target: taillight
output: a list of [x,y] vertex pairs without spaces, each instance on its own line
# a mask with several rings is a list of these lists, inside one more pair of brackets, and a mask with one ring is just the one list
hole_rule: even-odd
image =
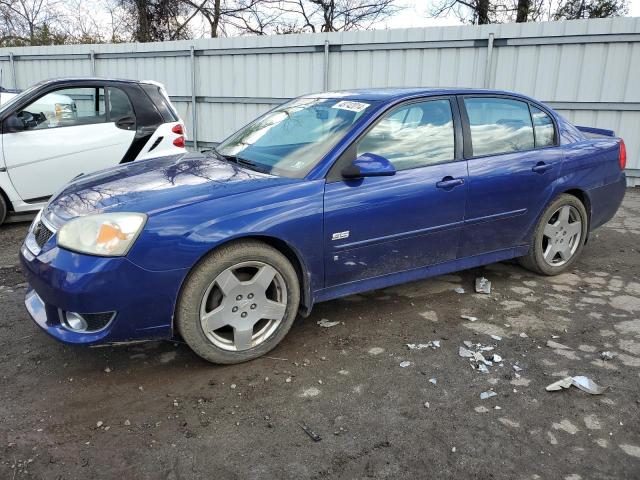
[[619,163],[621,170],[624,170],[626,166],[626,158],[627,160],[626,147],[624,142],[621,138],[619,143],[620,147],[619,154]]
[[177,124],[173,126],[171,131],[175,134],[179,135],[180,136],[173,140],[173,145],[179,148],[185,148],[185,144],[184,131],[182,124]]
[[185,140],[184,136],[180,136],[173,140],[173,145],[180,148],[185,148]]

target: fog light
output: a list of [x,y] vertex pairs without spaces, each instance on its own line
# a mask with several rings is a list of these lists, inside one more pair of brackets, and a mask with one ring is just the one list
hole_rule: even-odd
[[74,331],[82,332],[87,330],[88,326],[86,321],[80,314],[73,312],[64,312],[63,316],[65,325],[70,329]]

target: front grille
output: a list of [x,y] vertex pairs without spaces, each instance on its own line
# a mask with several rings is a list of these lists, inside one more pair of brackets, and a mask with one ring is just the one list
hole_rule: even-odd
[[50,239],[53,234],[53,232],[47,228],[43,222],[39,221],[33,230],[33,234],[36,242],[39,247],[42,248],[46,242]]

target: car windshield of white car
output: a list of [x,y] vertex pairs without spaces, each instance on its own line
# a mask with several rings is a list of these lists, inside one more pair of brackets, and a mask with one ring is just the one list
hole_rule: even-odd
[[365,113],[373,108],[377,102],[348,100],[339,98],[299,98],[274,109],[238,131],[216,148],[216,152],[227,159],[257,170],[288,177],[302,178],[318,163],[357,122]]

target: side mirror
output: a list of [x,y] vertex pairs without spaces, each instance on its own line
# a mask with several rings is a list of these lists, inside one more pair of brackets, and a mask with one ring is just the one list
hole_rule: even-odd
[[381,156],[371,153],[364,153],[355,159],[352,164],[342,170],[342,176],[345,178],[352,179],[368,177],[385,176],[390,176],[395,175],[396,171],[395,167],[391,164],[389,160]]
[[27,126],[22,118],[15,113],[13,113],[6,118],[3,123],[3,131],[6,133],[12,133],[21,131],[25,130]]

